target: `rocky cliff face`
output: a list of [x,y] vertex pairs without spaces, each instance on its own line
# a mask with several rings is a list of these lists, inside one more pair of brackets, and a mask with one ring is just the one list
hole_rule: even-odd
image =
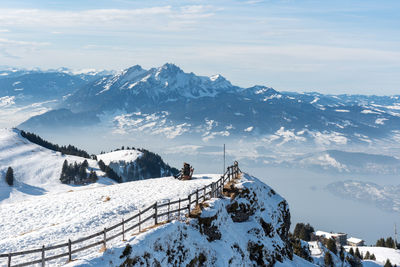
[[[90,265],[103,264],[109,264],[113,266],[247,266],[271,266],[279,262],[291,262],[293,258],[293,252],[288,238],[290,223],[290,214],[287,202],[272,189],[257,179],[244,173],[241,179],[225,186],[224,196],[203,202],[191,212],[189,216],[183,221],[176,220],[148,231],[133,238],[119,248],[108,249],[102,257],[90,259]],[[74,264],[82,265],[79,261]]]

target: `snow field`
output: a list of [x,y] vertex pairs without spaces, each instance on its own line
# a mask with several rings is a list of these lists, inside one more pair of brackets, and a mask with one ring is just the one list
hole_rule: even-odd
[[[400,250],[396,250],[391,248],[380,247],[376,247],[360,246],[358,248],[361,254],[365,255],[368,250],[370,254],[374,254],[376,258],[376,263],[382,264],[383,266],[388,258],[393,266],[396,264],[398,267],[400,264]],[[350,250],[351,246],[345,246],[346,251]]]
[[135,161],[137,158],[141,157],[143,153],[139,151],[135,150],[117,150],[119,151],[108,152],[110,153],[101,154],[97,155],[97,159],[102,161],[107,165],[108,165],[112,162],[116,162],[123,161],[127,163]]
[[[158,201],[159,203],[180,198],[186,198],[188,194],[195,190],[218,180],[220,175],[206,175],[202,176],[196,175],[192,181],[181,181],[170,177],[131,182],[100,187],[87,188],[83,190],[73,191],[55,194],[48,194],[36,197],[23,201],[5,204],[1,204],[0,231],[0,254],[5,253],[39,248],[43,245],[49,246],[67,242],[68,239],[75,240],[102,231],[105,227],[109,227],[121,222],[122,218],[132,217],[139,209],[143,209]],[[74,256],[80,258],[88,253],[99,252],[100,245]],[[23,258],[23,262],[37,259],[41,256],[37,254],[28,254]],[[121,242],[121,237],[108,242],[106,246],[112,246]],[[50,265],[65,263],[66,258],[61,258],[50,262]],[[61,250],[52,252],[59,254]],[[3,258],[0,265],[5,264]],[[101,236],[95,240],[102,240]],[[74,248],[82,247],[78,245]],[[90,243],[95,242],[91,239]]]
[[[85,158],[75,156],[65,155],[42,147],[31,142],[20,136],[19,131],[15,129],[8,129],[0,128],[0,177],[4,177],[8,167],[12,167],[14,172],[14,185],[11,187],[6,184],[4,179],[0,179],[0,204],[5,203],[17,202],[35,196],[39,196],[48,193],[64,192],[72,189],[77,190],[76,186],[61,184],[59,180],[63,163],[65,159],[70,163],[76,162],[78,163],[83,162]],[[92,168],[97,172],[98,176],[105,175],[100,171],[96,161],[88,159],[89,169]],[[98,182],[89,186],[90,187],[102,186],[105,184],[111,184],[114,182],[107,178],[100,178]]]

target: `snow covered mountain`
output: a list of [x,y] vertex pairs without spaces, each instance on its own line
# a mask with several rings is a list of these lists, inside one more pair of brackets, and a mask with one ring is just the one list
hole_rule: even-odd
[[400,135],[400,96],[325,95],[316,93],[301,93],[280,92],[264,86],[256,86],[248,88],[242,88],[233,85],[220,75],[208,77],[198,76],[192,73],[186,73],[173,64],[166,64],[160,67],[146,70],[137,65],[127,69],[117,74],[105,76],[84,84],[56,107],[70,111],[71,120],[57,112],[35,116],[20,125],[25,129],[39,131],[47,127],[52,127],[54,121],[66,120],[64,127],[71,127],[95,123],[100,126],[107,125],[113,131],[128,133],[137,131],[155,135],[160,134],[172,139],[182,136],[199,136],[205,141],[220,137],[258,137],[276,145],[312,142],[326,144],[345,145],[349,143],[359,143],[368,144],[378,139],[390,141],[395,141]]
[[104,73],[88,73],[73,73],[64,69],[61,70],[44,71],[36,70],[22,70],[0,71],[0,97],[14,97],[17,104],[25,104],[43,101],[57,100],[60,101],[67,96],[91,80],[101,77]]
[[152,107],[160,103],[173,102],[179,100],[206,97],[213,97],[219,93],[235,91],[238,88],[231,85],[232,84],[220,75],[209,77],[196,76],[194,73],[185,73],[178,66],[171,64],[166,64],[158,68],[153,68],[149,70],[144,70],[138,64],[112,76],[108,76],[96,81],[94,81],[84,86],[65,101],[63,106],[76,112],[92,110],[104,111],[111,110],[118,108],[124,108],[129,111],[135,110],[142,107]]

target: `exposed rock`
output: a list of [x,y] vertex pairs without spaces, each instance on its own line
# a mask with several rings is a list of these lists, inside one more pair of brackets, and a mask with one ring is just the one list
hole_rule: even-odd
[[199,204],[184,221],[173,221],[153,229],[136,237],[130,241],[132,248],[130,255],[126,256],[122,247],[118,255],[124,254],[120,264],[125,267],[146,265],[147,266],[272,266],[278,262],[285,262],[293,259],[293,250],[289,240],[290,214],[287,202],[270,188],[255,178],[244,174],[242,179],[231,184],[224,189],[225,197],[212,199]]
[[199,217],[198,220],[200,228],[200,232],[203,234],[207,235],[208,238],[207,238],[210,242],[221,239],[221,234],[218,228],[218,226],[214,225],[213,226],[213,221],[216,221],[217,217],[217,215],[210,217]]

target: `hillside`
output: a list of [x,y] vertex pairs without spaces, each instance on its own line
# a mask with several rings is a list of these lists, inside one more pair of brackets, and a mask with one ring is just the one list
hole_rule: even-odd
[[[84,161],[85,158],[67,155],[63,155],[59,152],[50,150],[33,143],[22,137],[18,129],[0,129],[0,203],[5,202],[17,202],[27,197],[34,196],[39,196],[48,193],[53,193],[71,190],[73,186],[61,184],[60,177],[62,166],[65,159],[71,163],[75,162],[79,163]],[[14,171],[15,181],[12,187],[8,186],[3,179],[8,167],[12,167]],[[91,186],[101,186],[105,184],[113,184],[112,180],[100,177],[99,181]],[[89,166],[98,172],[99,176],[103,173],[99,170],[97,162],[94,160],[87,159]]]
[[[135,266],[140,264],[151,265],[155,264],[179,266],[190,264],[194,265],[233,266],[231,265],[251,266],[283,262],[283,266],[313,266],[293,255],[288,238],[290,223],[290,214],[286,201],[274,191],[254,177],[243,175],[241,179],[231,187],[224,189],[225,196],[231,195],[231,197],[214,198],[206,202],[201,209],[194,209],[189,219],[184,217],[137,235],[126,235],[127,241],[122,243],[119,238],[108,242],[106,251],[93,248],[78,254],[69,266],[116,266],[122,264],[126,266]],[[118,222],[124,217],[129,217],[133,212],[150,205],[157,201],[163,203],[179,198],[184,198],[193,191],[219,179],[219,175],[198,175],[189,181],[181,181],[171,178],[144,180],[53,195],[45,195],[27,201],[2,205],[3,215],[0,219],[0,231],[4,238],[0,242],[0,253],[36,247],[40,244],[59,244],[70,238],[74,241],[79,237],[97,232]],[[132,252],[120,258],[127,244],[132,247]],[[51,264],[64,263],[65,259],[51,261]],[[32,254],[23,259],[28,260],[37,255]]]
[[171,167],[163,161],[160,156],[145,149],[130,149],[120,149],[107,153],[97,155],[97,159],[102,161],[116,172],[120,176],[121,176],[124,182],[128,181],[141,180],[151,178],[170,176],[176,175],[179,171],[175,168]]
[[[164,202],[170,199],[183,198],[196,189],[217,180],[219,175],[196,175],[194,180],[185,182],[169,177],[161,179],[151,179],[98,187],[85,187],[81,190],[73,189],[62,193],[43,195],[23,201],[1,204],[2,215],[0,219],[0,234],[2,238],[0,242],[0,254],[10,251],[17,251],[35,248],[43,244],[50,245],[64,242],[69,238],[75,240],[83,236],[88,235],[120,222],[123,217],[128,217],[134,212],[150,205],[157,201]],[[99,247],[87,253],[98,252]],[[117,244],[121,242],[117,238],[113,244]],[[63,264],[66,259],[60,259]],[[38,257],[33,254],[29,257]]]
[[[359,250],[364,256],[369,250],[370,254],[374,254],[376,257],[376,263],[377,263],[383,266],[388,258],[389,259],[390,259],[392,265],[396,265],[399,266],[400,264],[400,251],[391,248],[379,247],[370,247],[364,246],[366,247],[359,247]],[[346,245],[345,249],[348,250],[351,248],[347,246]]]
[[[107,174],[101,171],[98,161],[78,156],[66,155],[60,152],[76,154],[80,154],[89,157],[87,153],[72,146],[61,147],[50,143],[33,134],[29,134],[27,138],[48,147],[61,151],[59,152],[44,147],[30,141],[22,136],[27,134],[16,129],[0,129],[0,202],[16,202],[31,196],[36,196],[50,193],[65,192],[72,189],[75,190],[81,186],[60,183],[60,177],[64,161],[67,160],[69,164],[81,163],[86,159],[88,163],[87,174],[91,170],[95,171],[99,179],[96,183],[86,185],[89,187],[94,187],[115,184],[114,180],[109,179]],[[121,150],[99,155],[99,160],[101,159],[126,181],[139,180],[158,177],[169,176],[177,173],[176,169],[171,167],[167,164],[156,154],[143,149],[139,150],[130,149],[128,150]],[[4,177],[9,166],[14,170],[14,184],[12,187],[6,184]],[[114,177],[109,173],[110,177]]]

